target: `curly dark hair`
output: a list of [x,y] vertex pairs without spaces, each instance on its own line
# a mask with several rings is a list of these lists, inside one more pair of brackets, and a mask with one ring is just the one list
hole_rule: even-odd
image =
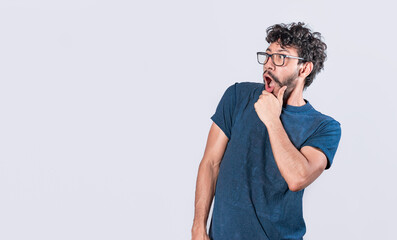
[[286,47],[296,47],[298,54],[298,56],[303,58],[306,60],[299,60],[298,64],[304,62],[313,62],[313,67],[312,72],[306,77],[304,86],[305,90],[313,81],[315,77],[324,67],[324,63],[327,56],[326,52],[327,46],[321,39],[321,34],[318,32],[313,32],[301,22],[296,23],[284,24],[276,24],[267,28],[266,32],[267,34],[266,41],[269,43],[279,42],[281,46]]

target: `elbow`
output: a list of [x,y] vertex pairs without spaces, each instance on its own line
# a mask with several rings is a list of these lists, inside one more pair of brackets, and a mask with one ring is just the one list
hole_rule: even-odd
[[297,192],[302,190],[305,188],[299,185],[294,185],[296,184],[292,185],[293,184],[289,185],[288,186],[289,190],[293,192]]
[[309,173],[305,170],[301,170],[301,171],[295,174],[296,175],[289,176],[288,181],[286,181],[288,185],[289,190],[295,192],[297,192],[303,190],[308,185],[310,177]]
[[304,179],[300,179],[292,181],[291,181],[287,183],[288,185],[289,190],[295,192],[297,192],[303,190],[306,186]]

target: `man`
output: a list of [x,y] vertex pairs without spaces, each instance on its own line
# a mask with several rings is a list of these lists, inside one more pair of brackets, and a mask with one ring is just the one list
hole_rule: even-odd
[[[303,98],[303,90],[311,84],[318,72],[322,70],[326,55],[326,44],[322,42],[320,33],[313,32],[302,23],[277,24],[268,28],[266,40],[270,44],[266,51],[257,53],[258,62],[263,65],[263,83],[243,82],[234,84],[227,88],[218,105],[215,114],[210,118],[214,121],[210,130],[204,155],[199,167],[196,190],[195,213],[192,231],[192,240],[231,240],[236,239],[258,240],[303,239],[306,229],[302,211],[302,200],[304,189],[320,176],[323,171],[331,166],[341,137],[340,123],[331,117],[316,111],[309,101]],[[215,198],[209,233],[206,233],[207,220],[214,193]]]

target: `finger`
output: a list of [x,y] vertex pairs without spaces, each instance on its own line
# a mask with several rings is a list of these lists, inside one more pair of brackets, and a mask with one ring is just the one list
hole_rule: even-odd
[[287,86],[285,86],[281,88],[278,93],[278,99],[281,105],[283,104],[283,97],[285,92],[287,88]]

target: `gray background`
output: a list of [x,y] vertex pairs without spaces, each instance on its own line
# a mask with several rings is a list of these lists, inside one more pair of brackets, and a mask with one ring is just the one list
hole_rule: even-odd
[[141,1],[100,1],[90,0],[56,1],[42,0],[34,1],[0,0],[0,239],[189,239],[194,211],[194,196],[198,166],[203,155],[213,113],[223,93],[232,83],[246,81],[261,82],[262,67],[256,62],[255,53],[266,49],[265,31],[268,26],[282,22],[303,21],[316,31],[321,32],[328,47],[328,59],[322,72],[304,94],[316,109],[339,120],[342,127],[342,138],[332,167],[306,189],[304,197],[304,215],[307,226],[306,239],[392,239],[396,223],[396,148],[393,139],[396,134],[395,65],[397,53],[395,45],[396,33],[395,29],[396,15],[392,1],[272,1]]

